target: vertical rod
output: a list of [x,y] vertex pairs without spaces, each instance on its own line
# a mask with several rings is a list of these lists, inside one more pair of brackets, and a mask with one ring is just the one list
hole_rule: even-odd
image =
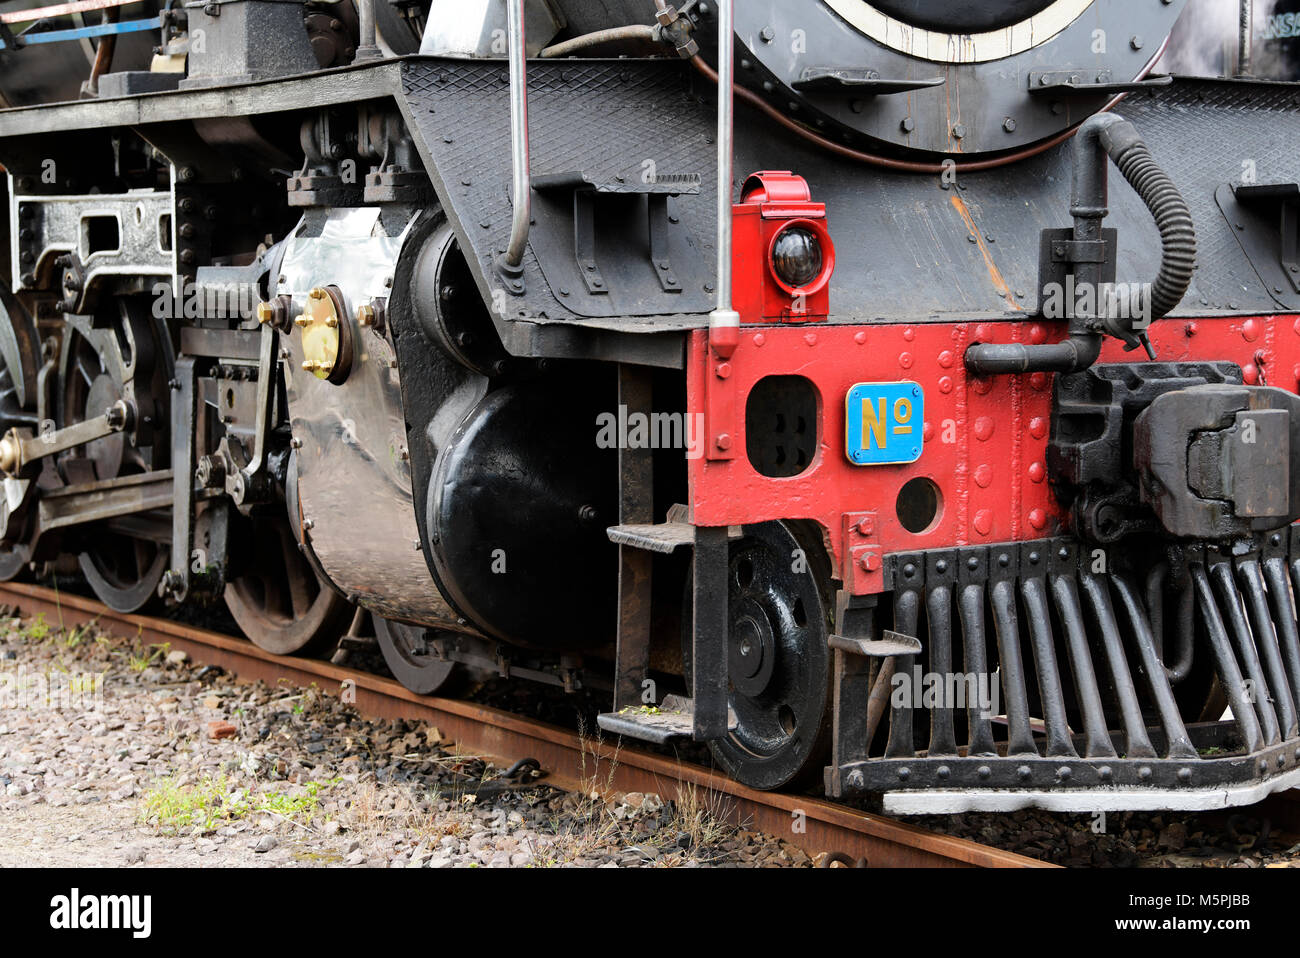
[[1104,708],[1089,647],[1079,594],[1074,579],[1066,574],[1051,577],[1051,587],[1065,635],[1078,699],[1082,710],[1085,735],[1085,758],[1116,756],[1106,723]]
[[991,728],[992,688],[988,685],[992,680],[988,671],[984,611],[984,586],[980,583],[971,583],[964,586],[960,594],[959,606],[962,625],[965,671],[984,683],[989,695],[989,701],[969,703],[967,711],[969,730],[968,755],[996,755],[996,747]]
[[732,187],[734,176],[734,96],[735,68],[734,0],[719,0],[717,4],[719,24],[718,49],[718,97],[717,242],[716,309],[710,314],[710,342],[721,359],[729,358],[739,337],[739,316],[732,307],[733,260]]
[[1266,744],[1271,745],[1281,742],[1281,734],[1277,717],[1272,705],[1272,697],[1254,641],[1241,606],[1242,600],[1236,588],[1230,566],[1226,561],[1212,563],[1208,574],[1218,592],[1223,614],[1250,684],[1250,693],[1247,697],[1253,704],[1259,716]]
[[727,671],[727,642],[729,631],[729,601],[728,590],[729,544],[727,527],[697,527],[694,553],[691,692],[694,706],[694,740],[701,741],[723,738],[728,732]]
[[1274,615],[1285,658],[1293,692],[1300,706],[1300,634],[1297,630],[1297,611],[1288,580],[1285,562],[1281,557],[1269,557],[1263,563],[1268,586],[1269,597],[1274,610]]
[[1245,559],[1238,564],[1237,571],[1245,595],[1248,614],[1259,652],[1266,670],[1277,711],[1282,738],[1293,738],[1299,730],[1295,702],[1289,687],[1289,680],[1269,610],[1263,577],[1258,562],[1253,559]]
[[516,270],[520,267],[527,246],[531,217],[531,180],[527,90],[526,39],[524,11],[526,0],[507,0],[508,17],[509,68],[513,178],[513,215],[511,235],[503,261],[505,268]]
[[718,3],[719,25],[718,54],[719,59],[718,108],[718,187],[717,210],[718,220],[717,309],[720,313],[732,310],[732,199],[731,186],[734,176],[733,170],[735,49],[734,44],[734,0],[722,0]]
[[1046,753],[1048,757],[1077,757],[1071,738],[1065,706],[1064,692],[1055,651],[1055,639],[1051,626],[1045,580],[1039,576],[1029,576],[1021,580],[1021,591],[1036,669],[1039,694],[1047,734]]
[[1264,739],[1255,710],[1247,697],[1245,681],[1232,650],[1227,631],[1217,607],[1204,567],[1199,564],[1191,566],[1190,572],[1221,683],[1229,698],[1232,713],[1250,751],[1256,751],[1264,746]]
[[[889,758],[914,757],[915,751],[912,704],[891,707],[891,721],[885,756]],[[920,607],[919,591],[910,588],[896,590],[894,602],[895,631],[908,636],[915,635],[918,627]],[[915,660],[915,655],[897,657],[896,672],[911,676]]]
[[1004,704],[1008,725],[1008,755],[1039,755],[1033,736],[1028,709],[1028,697],[1023,668],[1018,625],[1014,582],[1006,579],[994,582],[990,591],[1004,692]]
[[[948,678],[953,673],[952,634],[952,589],[945,582],[930,590],[927,599],[930,647],[930,670],[944,682],[940,703],[931,709],[931,734],[928,752],[930,756],[958,755],[954,726],[953,703],[947,700],[949,685]],[[967,689],[967,694],[974,698],[975,689]]]
[[1125,733],[1127,757],[1156,758],[1157,754],[1150,741],[1124,650],[1105,578],[1081,573],[1080,581],[1100,631],[1116,697],[1119,703]]
[[358,62],[382,58],[382,51],[378,48],[376,38],[376,29],[375,0],[357,0],[358,18],[359,42],[354,59]]
[[[615,712],[642,704],[643,685],[649,673],[650,659],[653,556],[647,551],[620,544],[618,583],[619,606],[616,637],[616,672],[614,706]],[[626,524],[653,523],[653,451],[648,449],[630,449],[619,443],[619,523]],[[652,379],[646,367],[620,364],[618,368],[618,405],[636,414],[650,415],[653,407]]]
[[1198,752],[1189,737],[1164,667],[1157,652],[1152,632],[1136,588],[1123,577],[1115,574],[1112,580],[1129,619],[1133,634],[1161,720],[1167,734],[1167,758],[1198,758]]
[[1239,11],[1239,27],[1237,75],[1243,77],[1251,75],[1253,54],[1253,0],[1241,0]]

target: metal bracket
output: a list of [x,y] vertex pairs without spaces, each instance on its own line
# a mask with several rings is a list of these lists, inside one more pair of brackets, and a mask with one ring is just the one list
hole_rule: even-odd
[[876,70],[868,69],[822,67],[811,67],[804,69],[799,79],[792,84],[793,88],[801,92],[825,92],[856,93],[870,96],[906,93],[942,85],[946,82],[943,76],[921,79],[906,79],[882,78]]
[[[1038,313],[1042,316],[1048,302],[1058,298],[1062,309],[1061,315],[1047,317],[1054,320],[1067,320],[1075,318],[1076,300],[1074,280],[1076,264],[1101,264],[1103,284],[1114,284],[1117,273],[1116,262],[1118,231],[1114,229],[1101,229],[1101,240],[1081,242],[1074,239],[1074,229],[1068,228],[1042,229],[1040,236]],[[1093,311],[1099,315],[1102,311],[1101,305],[1095,303],[1096,291],[1092,291],[1094,299]]]
[[172,384],[176,394],[172,400],[173,472],[173,498],[172,513],[173,531],[171,563],[159,586],[159,593],[163,598],[179,603],[186,599],[190,591],[190,559],[194,535],[195,431],[197,416],[197,381],[196,358],[182,355],[177,359]]
[[1172,84],[1172,75],[1160,75],[1132,81],[1114,81],[1111,70],[1076,69],[1072,70],[1047,70],[1029,71],[1029,94],[1034,95],[1049,94],[1059,96],[1065,94],[1098,95],[1127,92]]
[[1222,184],[1216,192],[1216,200],[1252,266],[1275,300],[1285,308],[1300,308],[1300,182],[1251,185]]
[[681,293],[683,286],[671,260],[669,197],[699,194],[701,181],[698,174],[658,175],[650,182],[630,182],[625,178],[598,182],[585,172],[568,172],[535,177],[533,189],[542,194],[572,192],[574,215],[574,253],[579,273],[589,294],[607,296],[612,289],[597,259],[598,242],[596,226],[598,197],[643,196],[647,197],[649,255],[658,281],[664,293]]

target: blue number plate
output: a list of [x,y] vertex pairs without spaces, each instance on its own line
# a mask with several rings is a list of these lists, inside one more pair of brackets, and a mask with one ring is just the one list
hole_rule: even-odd
[[920,386],[912,382],[893,382],[889,383],[859,383],[850,388],[846,398],[846,450],[848,458],[855,465],[896,464],[914,462],[920,458],[923,446],[924,396]]

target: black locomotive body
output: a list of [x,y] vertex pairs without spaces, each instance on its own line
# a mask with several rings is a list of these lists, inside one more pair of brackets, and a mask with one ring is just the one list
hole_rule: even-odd
[[[831,795],[874,794],[892,811],[1201,807],[1241,803],[1300,781],[1300,536],[1300,273],[1296,253],[1300,184],[1300,85],[1250,77],[1253,30],[1229,36],[1233,77],[1174,77],[1158,72],[1170,35],[1199,43],[1179,0],[1082,0],[713,2],[709,0],[218,0],[183,5],[87,0],[38,9],[0,4],[0,160],[8,174],[0,388],[1,578],[65,568],[71,560],[110,607],[225,601],[252,640],[279,654],[332,648],[364,611],[395,676],[422,695],[445,691],[466,667],[613,693],[601,727],[633,738],[706,740],[727,772],[762,789],[820,779]],[[1259,10],[1255,63],[1289,28]]]

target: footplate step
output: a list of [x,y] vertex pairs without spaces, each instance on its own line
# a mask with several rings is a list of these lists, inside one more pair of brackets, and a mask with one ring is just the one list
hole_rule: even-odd
[[[597,718],[600,729],[631,738],[662,744],[676,738],[691,738],[694,728],[694,707],[692,699],[683,696],[667,695],[659,706],[646,706],[625,708],[618,712],[601,713]],[[739,723],[734,711],[728,708],[728,730],[735,729]]]
[[885,630],[879,640],[873,640],[835,635],[830,636],[828,643],[831,648],[868,657],[888,657],[914,655],[922,652],[922,644],[918,638],[889,630]]

